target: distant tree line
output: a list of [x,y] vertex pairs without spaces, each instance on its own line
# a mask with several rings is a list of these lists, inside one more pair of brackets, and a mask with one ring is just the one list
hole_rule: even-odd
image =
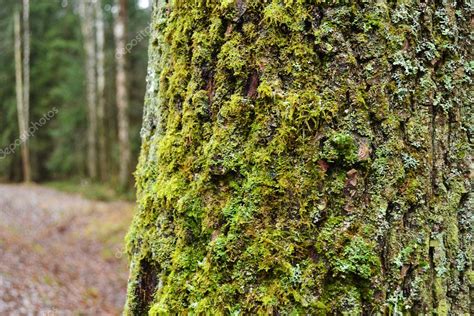
[[[145,84],[147,45],[146,32],[150,13],[148,9],[139,7],[137,0],[95,0],[73,1],[69,0],[39,1],[24,0],[4,4],[0,9],[0,130],[0,181],[38,181],[80,178],[117,183],[123,188],[129,186],[132,178],[131,171],[139,149],[139,133]],[[34,129],[34,133],[28,132],[29,127],[51,111],[55,114],[46,124]],[[137,41],[136,34],[141,34]]]

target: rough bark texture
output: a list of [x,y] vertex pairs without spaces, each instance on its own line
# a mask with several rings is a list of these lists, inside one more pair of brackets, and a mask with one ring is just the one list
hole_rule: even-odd
[[86,63],[86,81],[88,116],[88,123],[87,140],[88,146],[87,166],[89,178],[97,178],[97,96],[96,57],[96,49],[94,31],[94,8],[91,0],[84,0],[79,2],[81,18],[81,23],[84,40],[84,44]]
[[119,178],[120,186],[123,188],[129,186],[131,175],[130,171],[131,155],[129,132],[128,103],[127,77],[126,68],[126,34],[127,12],[127,0],[118,0],[118,10],[119,10],[115,23],[114,30],[116,45],[116,55],[115,53],[117,67],[116,74],[116,98],[118,117],[118,134],[120,155],[119,166]]
[[135,315],[168,313],[227,314],[375,314],[413,314],[466,315],[470,313],[472,214],[469,207],[470,193],[469,155],[472,136],[472,96],[469,89],[474,66],[471,60],[471,10],[467,2],[415,1],[392,2],[382,1],[346,4],[308,4],[303,1],[185,1],[159,2],[154,11],[141,158],[136,172],[139,208],[128,237],[131,268],[126,313]]

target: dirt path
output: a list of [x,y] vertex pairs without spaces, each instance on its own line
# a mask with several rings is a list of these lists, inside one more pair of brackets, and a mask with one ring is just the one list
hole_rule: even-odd
[[132,205],[122,202],[105,203],[87,200],[77,196],[34,185],[0,185],[0,315],[119,315],[123,306],[126,288],[127,268],[122,249],[122,240],[131,218]]

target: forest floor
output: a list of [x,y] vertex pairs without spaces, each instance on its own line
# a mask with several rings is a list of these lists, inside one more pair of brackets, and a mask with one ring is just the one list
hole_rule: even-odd
[[123,239],[127,228],[131,221],[133,205],[127,202],[101,202],[86,199],[76,194],[64,193],[53,189],[35,185],[6,185],[0,184],[0,315],[119,315],[123,309],[128,274],[126,259],[123,252]]

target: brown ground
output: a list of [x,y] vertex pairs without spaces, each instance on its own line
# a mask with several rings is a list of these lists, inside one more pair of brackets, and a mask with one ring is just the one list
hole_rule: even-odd
[[124,202],[99,202],[87,200],[77,195],[62,193],[55,190],[34,185],[0,185],[0,315],[119,315],[124,303],[127,275],[127,266],[123,254],[123,236],[131,219],[132,205]]

